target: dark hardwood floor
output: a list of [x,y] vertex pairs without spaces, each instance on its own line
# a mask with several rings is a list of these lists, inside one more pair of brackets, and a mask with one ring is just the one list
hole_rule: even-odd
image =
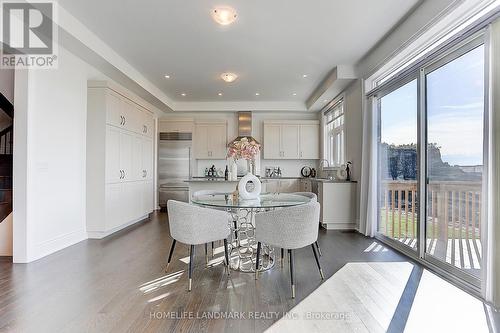
[[[163,273],[171,241],[169,234],[166,213],[155,213],[149,221],[142,222],[102,240],[87,240],[30,264],[16,264],[0,261],[0,331],[15,332],[174,332],[262,332],[322,283],[310,247],[296,251],[296,274],[297,296],[295,300],[290,297],[288,266],[281,268],[279,263],[271,270],[261,274],[259,280],[255,282],[253,274],[233,272],[228,277],[222,264],[205,267],[204,246],[198,246],[196,250],[193,290],[187,293],[187,264],[180,260],[188,257],[188,246],[178,243],[168,273]],[[329,277],[349,262],[392,261],[409,261],[393,250],[364,252],[374,240],[353,232],[321,231],[319,241],[323,255],[321,259],[325,276]],[[227,311],[244,315],[247,319],[210,319],[202,317],[211,313],[219,314]],[[259,318],[248,320],[248,314],[259,312]],[[217,256],[223,259],[221,251]]]

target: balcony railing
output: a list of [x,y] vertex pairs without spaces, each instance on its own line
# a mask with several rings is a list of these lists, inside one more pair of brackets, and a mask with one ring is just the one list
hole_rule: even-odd
[[[479,274],[481,258],[481,207],[482,193],[481,182],[457,181],[431,181],[428,185],[426,237],[426,248],[428,253],[435,257],[461,269],[470,270],[474,274]],[[417,205],[419,193],[416,181],[388,180],[381,183],[379,231],[385,235],[401,242],[413,248],[417,246],[417,235],[418,213]]]

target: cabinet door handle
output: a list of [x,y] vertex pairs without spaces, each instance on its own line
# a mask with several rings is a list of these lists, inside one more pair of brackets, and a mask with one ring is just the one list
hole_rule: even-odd
[[[123,116],[120,115],[120,125],[123,125]],[[120,171],[121,171],[121,170],[120,169]]]
[[122,179],[123,178],[123,174],[121,169],[120,171],[119,169],[120,175],[119,179]]
[[300,155],[301,159],[303,155],[302,151],[301,150]]
[[124,117],[124,121],[123,125],[127,124],[126,123],[126,117],[124,115],[123,119]]

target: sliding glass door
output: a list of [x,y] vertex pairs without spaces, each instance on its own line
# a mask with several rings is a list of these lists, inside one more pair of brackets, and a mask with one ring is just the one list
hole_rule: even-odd
[[428,180],[426,186],[426,254],[439,262],[465,273],[480,278],[481,268],[481,220],[484,156],[484,64],[484,46],[472,44],[442,59],[425,69],[427,146],[426,150],[427,160],[426,172]]
[[417,163],[418,159],[417,142],[417,109],[418,105],[417,90],[417,79],[413,79],[389,90],[378,99],[379,113],[380,120],[378,149],[379,155],[378,161],[379,179],[379,203],[378,232],[385,236],[397,241],[407,247],[415,250],[417,246],[417,226],[418,222],[417,197],[418,182],[417,175]]
[[486,164],[485,95],[485,50],[483,36],[466,41],[407,73],[405,78],[385,84],[385,88],[379,90],[375,98],[378,114],[378,231],[377,236],[398,247],[419,258],[426,261],[450,274],[479,287],[481,278],[483,241],[480,230],[485,227],[483,217],[486,210],[484,197]]

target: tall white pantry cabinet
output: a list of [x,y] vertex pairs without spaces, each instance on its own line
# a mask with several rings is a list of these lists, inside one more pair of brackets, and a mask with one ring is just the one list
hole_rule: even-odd
[[155,124],[153,114],[131,97],[122,93],[104,81],[88,81],[87,127],[87,205],[86,209],[87,219],[87,232],[89,238],[103,238],[113,233],[145,218],[154,210],[154,197],[153,176],[154,142]]

